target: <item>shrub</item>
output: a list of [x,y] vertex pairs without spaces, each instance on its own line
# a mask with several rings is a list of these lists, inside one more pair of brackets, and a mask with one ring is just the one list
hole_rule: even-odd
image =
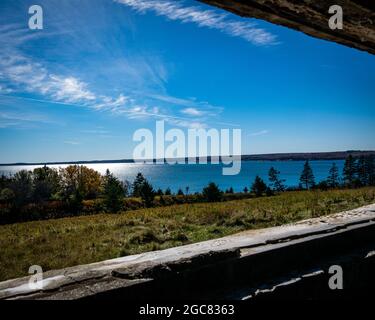
[[88,200],[83,200],[82,203],[82,210],[83,214],[94,214],[99,213],[105,210],[105,205],[103,199],[92,199]]
[[5,188],[1,190],[0,195],[0,202],[7,203],[11,203],[13,202],[15,198],[15,194],[12,189],[9,188]]
[[123,206],[124,210],[134,210],[139,209],[144,207],[144,204],[140,198],[125,198],[123,201]]

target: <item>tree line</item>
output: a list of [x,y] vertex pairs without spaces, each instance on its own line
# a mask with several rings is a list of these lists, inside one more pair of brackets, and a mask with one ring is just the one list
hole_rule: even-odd
[[[285,187],[285,180],[280,178],[280,172],[272,166],[268,171],[268,185],[260,176],[256,176],[249,190],[246,186],[241,193],[235,193],[232,187],[223,192],[215,182],[210,183],[199,193],[189,194],[189,186],[174,193],[168,188],[164,191],[160,189],[155,190],[151,183],[139,172],[133,182],[122,181],[113,175],[108,169],[104,175],[85,166],[71,165],[65,168],[57,169],[45,166],[37,168],[32,171],[22,170],[11,176],[0,176],[0,222],[10,220],[4,216],[10,216],[12,221],[17,220],[16,215],[26,207],[31,207],[35,211],[42,211],[46,208],[37,205],[47,203],[56,203],[72,214],[80,214],[86,200],[100,200],[100,206],[97,211],[117,212],[124,209],[124,199],[135,198],[141,199],[141,203],[132,204],[134,208],[142,207],[150,207],[156,205],[166,205],[176,203],[188,203],[202,201],[212,202],[216,201],[237,199],[256,196],[270,195],[293,189]],[[337,165],[333,163],[325,180],[316,183],[314,173],[309,161],[305,162],[300,177],[300,183],[297,190],[303,190],[319,189],[326,190],[332,188],[352,188],[375,185],[375,156],[363,156],[356,158],[349,156],[345,161],[341,176]],[[183,198],[187,202],[180,202]]]
[[[334,162],[329,170],[327,178],[317,183],[316,182],[314,173],[309,161],[307,159],[305,162],[300,176],[298,188],[294,188],[298,190],[307,190],[316,189],[325,190],[339,188],[355,188],[369,186],[375,186],[375,158],[373,155],[367,156],[361,156],[356,158],[349,154],[345,161],[343,170],[341,176],[337,166]],[[271,167],[268,173],[268,177],[270,184],[268,185],[257,175],[251,189],[255,194],[260,195],[265,193],[272,194],[275,192],[282,192],[287,189],[291,190],[292,188],[286,188],[284,184],[285,180],[279,178],[280,172],[273,167]]]
[[342,175],[340,175],[337,165],[333,163],[329,171],[328,177],[316,184],[312,169],[308,161],[306,161],[300,178],[300,188],[311,189],[315,187],[321,189],[338,188],[340,187],[355,188],[367,186],[375,186],[375,157],[371,155],[369,156],[362,156],[355,158],[350,154],[345,161]]

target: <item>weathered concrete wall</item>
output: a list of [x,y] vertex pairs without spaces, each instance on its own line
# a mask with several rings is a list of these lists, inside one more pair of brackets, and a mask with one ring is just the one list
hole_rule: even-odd
[[[232,12],[240,16],[258,18],[303,32],[311,36],[335,42],[375,54],[375,1],[371,0],[296,0],[198,0],[208,4],[219,7]],[[342,6],[344,15],[344,26],[343,30],[331,30],[328,25],[329,16],[328,10],[331,5],[338,5]]]
[[267,296],[270,291],[273,297],[280,292],[297,292],[303,288],[322,286],[327,290],[327,266],[338,263],[346,267],[344,271],[348,276],[346,284],[370,286],[375,280],[368,270],[374,269],[375,245],[375,204],[334,215],[302,221],[298,223],[260,230],[253,230],[222,238],[164,250],[129,256],[81,266],[45,272],[43,282],[44,286],[42,290],[30,289],[28,285],[28,277],[10,280],[0,283],[0,299],[130,299],[141,299],[222,298],[245,299]]

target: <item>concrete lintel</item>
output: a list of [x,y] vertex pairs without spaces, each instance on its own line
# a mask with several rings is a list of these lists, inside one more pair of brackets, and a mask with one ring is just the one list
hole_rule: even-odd
[[[322,0],[257,0],[198,0],[200,1],[226,10],[241,16],[246,17],[262,19],[275,24],[285,26],[297,30],[314,37],[336,42],[344,45],[375,54],[375,2],[370,0],[336,0],[332,1]],[[332,31],[329,27],[328,20],[333,15],[328,12],[331,5],[340,5],[343,10],[343,18],[344,26],[342,30],[337,29]]]

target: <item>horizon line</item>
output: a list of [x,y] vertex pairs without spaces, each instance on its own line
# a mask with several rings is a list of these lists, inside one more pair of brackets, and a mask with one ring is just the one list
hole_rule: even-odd
[[[344,151],[335,151],[313,152],[287,152],[255,154],[230,155],[224,156],[218,156],[186,157],[182,158],[136,159],[136,160],[127,158],[123,159],[83,160],[59,161],[33,162],[22,162],[4,163],[0,163],[0,166],[17,166],[48,165],[81,164],[115,163],[141,163],[152,162],[157,165],[157,161],[165,161],[174,160],[176,161],[194,159],[207,158],[208,161],[215,157],[221,158],[226,157],[241,157],[241,161],[262,160],[268,161],[295,160],[340,160],[345,159],[344,155],[359,153],[364,154],[368,153],[375,155],[375,150],[346,150]],[[320,157],[309,159],[306,157],[311,155],[318,156],[320,155]],[[333,157],[325,158],[321,155],[327,156],[331,155]],[[300,156],[300,159],[297,157]]]

